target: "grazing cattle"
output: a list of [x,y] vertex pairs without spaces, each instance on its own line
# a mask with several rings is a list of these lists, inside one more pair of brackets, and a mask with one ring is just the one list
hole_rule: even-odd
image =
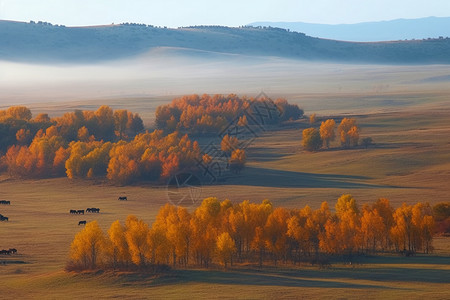
[[13,254],[17,253],[17,249],[13,248],[10,248],[8,251],[11,253],[9,254]]
[[12,253],[8,250],[4,250],[4,249],[0,251],[0,255],[9,255]]
[[77,210],[77,214],[83,214],[84,216],[84,210]]
[[9,218],[5,216],[1,215],[3,216],[0,216],[0,221],[9,221]]
[[0,200],[0,204],[9,205],[10,205],[10,201],[6,200]]
[[119,199],[117,200],[123,201],[127,201],[127,197],[125,196],[121,196],[117,198]]
[[71,214],[77,214],[77,210],[72,210],[71,208],[70,213]]
[[100,208],[91,208],[91,211],[94,213],[99,213],[100,212]]
[[84,221],[79,221],[78,225],[86,225],[86,220],[82,220]]
[[90,208],[88,208],[87,207],[86,212],[92,212],[92,209]]

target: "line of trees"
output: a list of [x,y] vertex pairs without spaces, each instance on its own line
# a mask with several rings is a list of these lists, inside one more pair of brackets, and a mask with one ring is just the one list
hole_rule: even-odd
[[159,106],[156,111],[156,127],[171,132],[178,131],[193,133],[218,133],[234,120],[245,116],[245,112],[252,113],[260,113],[252,111],[252,104],[258,103],[271,102],[278,111],[271,114],[270,118],[266,118],[265,122],[273,124],[279,124],[284,121],[291,120],[297,120],[303,116],[303,111],[296,105],[290,104],[284,99],[278,99],[274,101],[267,99],[257,99],[245,97],[240,98],[236,95],[232,94],[226,96],[222,95],[217,95],[211,96],[206,94],[201,96],[197,95],[184,96],[173,100],[171,104]]
[[[331,142],[335,141],[336,137],[336,130],[337,128],[337,134],[340,140],[342,147],[347,148],[358,146],[360,135],[360,128],[357,124],[356,119],[352,118],[343,118],[340,124],[336,127],[336,123],[334,119],[329,119],[322,122],[319,128],[312,127],[303,130],[302,135],[302,144],[305,149],[309,151],[316,151],[323,147],[328,149]],[[372,138],[364,138],[362,142],[365,147],[372,143]],[[310,123],[313,124],[316,122],[316,117],[314,113],[310,118]]]
[[323,202],[319,209],[312,210],[308,205],[301,209],[274,208],[270,200],[265,200],[258,204],[245,201],[235,204],[228,200],[221,201],[213,197],[204,199],[201,205],[191,213],[185,208],[167,204],[161,208],[155,220],[151,226],[134,216],[128,216],[123,226],[119,221],[113,222],[106,235],[95,221],[87,224],[85,228],[76,235],[71,245],[70,258],[67,270],[78,270],[100,268],[123,269],[162,264],[185,267],[190,266],[207,267],[215,263],[219,263],[226,267],[235,262],[256,264],[287,262],[295,263],[323,255],[351,255],[389,251],[428,252],[432,251],[434,220],[429,203],[405,204],[395,210],[388,200],[383,198],[370,205],[358,206],[355,199],[350,195],[343,195],[337,200],[334,213],[330,209],[327,202]]

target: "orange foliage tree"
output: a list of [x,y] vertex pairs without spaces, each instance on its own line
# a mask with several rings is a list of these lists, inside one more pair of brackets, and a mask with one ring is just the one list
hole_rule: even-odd
[[360,130],[354,118],[344,118],[338,127],[338,131],[339,133],[342,146],[348,148],[348,147],[353,146],[353,147],[358,145],[359,138],[359,134]]
[[320,136],[326,148],[330,148],[329,147],[330,142],[335,140],[335,129],[336,125],[334,120],[333,119],[329,119],[324,122],[321,123],[320,130]]

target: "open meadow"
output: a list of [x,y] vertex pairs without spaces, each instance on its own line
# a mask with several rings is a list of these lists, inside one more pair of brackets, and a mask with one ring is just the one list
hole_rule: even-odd
[[[438,237],[434,239],[434,254],[409,257],[394,256],[360,257],[352,266],[345,261],[332,261],[329,268],[322,269],[309,265],[294,265],[266,266],[261,269],[251,265],[235,266],[226,271],[215,265],[210,270],[200,269],[174,270],[161,277],[105,272],[78,274],[64,272],[71,242],[81,227],[77,225],[80,220],[95,221],[106,231],[114,220],[124,221],[127,215],[133,214],[149,223],[153,222],[160,207],[168,201],[166,185],[137,184],[130,186],[115,186],[99,180],[71,180],[67,178],[32,180],[13,179],[4,173],[0,178],[0,198],[11,200],[11,206],[0,206],[0,213],[9,216],[9,222],[0,222],[0,248],[18,248],[18,254],[0,258],[0,295],[2,299],[39,298],[59,299],[79,297],[84,298],[124,298],[131,299],[154,298],[306,298],[375,298],[450,299],[450,238]],[[324,118],[350,116],[356,118],[362,130],[361,137],[371,137],[375,144],[367,148],[341,149],[336,140],[329,149],[314,153],[304,151],[301,146],[301,130],[310,126],[308,119],[294,122],[280,130],[263,132],[247,149],[247,166],[239,175],[225,175],[217,185],[203,185],[199,199],[212,196],[237,202],[248,200],[259,202],[267,198],[276,206],[302,208],[307,205],[316,210],[324,200],[333,208],[338,197],[343,194],[352,194],[360,205],[373,202],[382,197],[389,199],[395,208],[405,203],[428,202],[432,204],[450,200],[450,94],[445,83],[430,85],[425,91],[397,87],[395,92],[376,91],[370,94],[356,91],[346,94],[330,92],[308,94],[290,93],[285,95],[288,99],[304,108],[307,115],[316,112],[319,123]],[[147,127],[151,127],[156,106],[169,101],[169,96],[157,99],[113,99],[105,103],[115,108],[125,108],[141,114]],[[33,103],[29,106],[34,114],[46,111],[55,116],[74,109],[96,109],[103,101],[80,101],[74,102]],[[72,215],[70,209],[85,209],[96,206],[101,209],[99,214]],[[117,201],[118,196],[127,196],[128,201]]]

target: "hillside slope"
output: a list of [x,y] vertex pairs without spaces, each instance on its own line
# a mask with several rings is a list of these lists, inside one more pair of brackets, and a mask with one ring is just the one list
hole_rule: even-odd
[[233,54],[242,54],[256,56],[273,56],[309,60],[332,61],[358,63],[423,64],[450,63],[450,39],[441,39],[371,43],[356,43],[322,39],[310,37],[304,34],[276,28],[265,28],[247,27],[235,28],[212,26],[201,26],[175,29],[159,28],[142,25],[119,25],[88,27],[67,27],[42,24],[0,21],[0,60],[32,62],[88,62],[115,59],[134,56],[156,47],[173,47]]

